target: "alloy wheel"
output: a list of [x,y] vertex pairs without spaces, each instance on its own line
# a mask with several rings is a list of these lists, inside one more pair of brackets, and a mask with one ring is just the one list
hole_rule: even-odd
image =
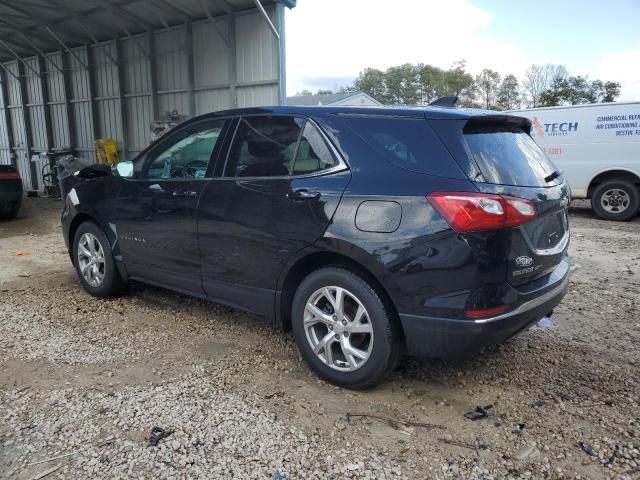
[[374,336],[373,327],[366,308],[354,294],[343,288],[336,286],[328,286],[317,290],[309,298],[305,306],[304,319],[304,328],[307,340],[317,358],[332,369],[344,372],[352,372],[362,367],[370,357],[373,348]]
[[79,240],[77,253],[79,269],[85,281],[92,287],[99,287],[104,280],[105,272],[105,257],[103,248],[100,242],[96,236],[90,233],[84,233]]

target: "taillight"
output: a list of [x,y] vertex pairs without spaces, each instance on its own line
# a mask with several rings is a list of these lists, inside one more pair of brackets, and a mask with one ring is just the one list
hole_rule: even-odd
[[10,171],[6,171],[0,170],[0,180],[20,180],[21,178],[19,172],[15,170]]
[[485,230],[491,230],[518,226],[536,218],[538,213],[535,204],[529,200],[502,195],[466,192],[437,192],[427,195],[427,199],[438,211],[455,231],[461,233]]
[[465,312],[466,315],[471,318],[477,318],[488,317],[501,314],[512,308],[508,305],[500,305],[500,306],[482,309],[466,309]]

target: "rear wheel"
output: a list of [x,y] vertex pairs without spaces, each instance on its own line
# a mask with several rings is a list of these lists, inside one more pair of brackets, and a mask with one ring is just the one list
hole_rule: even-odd
[[328,267],[313,272],[301,283],[294,297],[292,309],[292,326],[296,342],[307,364],[322,378],[338,386],[354,389],[369,388],[381,382],[396,366],[402,354],[401,334],[394,315],[381,299],[377,292],[362,278],[342,268]]
[[124,285],[116,266],[105,234],[94,222],[86,221],[79,226],[74,236],[73,253],[74,264],[79,278],[84,288],[91,294],[97,297],[106,297],[115,295],[122,292]]
[[617,179],[606,181],[598,185],[593,192],[592,197],[592,207],[598,216],[604,219],[610,220],[627,221],[631,219],[637,214],[640,207],[640,193],[638,187],[633,183],[625,180]]

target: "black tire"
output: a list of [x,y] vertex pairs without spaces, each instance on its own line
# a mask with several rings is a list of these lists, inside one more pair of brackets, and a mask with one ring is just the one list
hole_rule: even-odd
[[[91,221],[85,221],[76,230],[73,241],[73,262],[79,279],[86,291],[92,295],[100,298],[118,295],[124,291],[125,284],[120,275],[115,264],[108,239],[102,229],[95,223]],[[100,244],[104,253],[104,276],[102,282],[96,286],[90,285],[81,272],[78,254],[80,240],[85,233],[93,235]]]
[[[309,274],[302,282],[295,293],[292,306],[292,327],[296,343],[304,359],[311,369],[321,378],[338,386],[351,389],[364,389],[372,387],[380,383],[394,370],[402,356],[403,344],[399,323],[393,310],[367,281],[342,267],[333,266],[320,269]],[[307,302],[312,295],[320,289],[328,286],[334,286],[346,289],[349,293],[355,295],[367,312],[373,333],[373,343],[368,359],[357,369],[349,372],[339,371],[330,367],[317,356],[307,338],[304,325],[304,315]]]
[[18,213],[19,209],[17,208],[5,213],[4,213],[0,215],[0,218],[8,220],[12,220],[16,218],[17,218]]
[[[599,217],[608,220],[626,221],[630,220],[636,216],[640,207],[640,190],[637,185],[629,181],[620,179],[612,179],[599,184],[592,193],[591,198],[592,208]],[[624,193],[628,202],[627,206],[620,211],[616,212],[614,207],[609,211],[602,205],[604,195],[613,190],[618,190]]]

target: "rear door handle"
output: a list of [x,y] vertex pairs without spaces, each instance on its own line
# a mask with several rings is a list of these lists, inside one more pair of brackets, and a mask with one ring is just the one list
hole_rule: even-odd
[[177,190],[172,192],[172,196],[177,197],[197,197],[197,192],[195,191],[181,190]]
[[294,200],[312,200],[319,199],[321,196],[320,192],[310,191],[306,189],[298,189],[286,194],[287,197]]

